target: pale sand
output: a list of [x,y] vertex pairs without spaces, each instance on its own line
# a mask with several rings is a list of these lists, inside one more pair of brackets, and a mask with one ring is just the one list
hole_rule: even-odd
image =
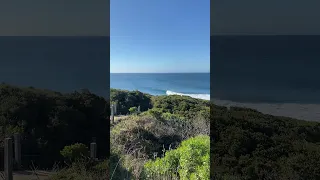
[[255,109],[265,114],[268,114],[276,116],[282,116],[294,118],[303,120],[314,121],[320,122],[320,104],[297,104],[291,103],[277,104],[273,104],[251,103],[241,103],[223,100],[214,100],[213,103],[217,105],[229,107],[232,106],[244,107],[248,108]]

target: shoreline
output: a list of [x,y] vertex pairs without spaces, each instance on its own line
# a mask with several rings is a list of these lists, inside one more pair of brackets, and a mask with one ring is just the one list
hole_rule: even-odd
[[197,99],[205,100],[210,101],[210,94],[204,94],[198,93],[200,94],[191,93],[187,93],[175,92],[170,90],[166,90],[165,94],[152,94],[144,91],[138,90],[130,90],[126,89],[114,88],[110,87],[110,89],[120,90],[129,91],[138,91],[145,94],[148,94],[152,96],[166,96],[173,95],[186,96]]
[[227,107],[234,106],[248,108],[254,109],[262,113],[271,115],[276,116],[288,117],[297,119],[302,120],[318,122],[320,122],[320,104],[309,104],[287,103],[246,103],[236,102],[225,100],[221,100],[215,99],[214,101],[213,99],[213,104]]
[[[213,104],[220,106],[228,107],[233,106],[254,109],[262,113],[277,116],[287,117],[302,120],[309,121],[320,122],[320,114],[319,110],[320,108],[320,104],[313,104],[285,103],[248,103],[236,102],[228,100],[213,99]],[[138,90],[139,91],[143,93],[148,94],[152,96],[164,96],[177,95],[191,97],[191,98],[209,101],[211,100],[201,98],[193,97],[197,95],[198,94],[186,94],[173,92],[168,94],[168,93],[161,95],[155,95]],[[132,90],[118,89],[119,90],[131,91]],[[115,88],[110,88],[113,89],[117,89]]]

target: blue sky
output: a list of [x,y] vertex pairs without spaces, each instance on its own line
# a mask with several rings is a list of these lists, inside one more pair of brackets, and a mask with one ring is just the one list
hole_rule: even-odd
[[115,0],[111,0],[110,5],[110,57],[111,73],[146,73],[150,72],[157,73],[180,72],[210,72],[210,0]]

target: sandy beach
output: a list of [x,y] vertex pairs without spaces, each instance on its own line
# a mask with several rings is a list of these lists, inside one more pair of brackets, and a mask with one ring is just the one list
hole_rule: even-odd
[[285,103],[282,104],[278,103],[273,104],[259,103],[243,103],[235,102],[224,100],[214,100],[214,104],[228,107],[232,106],[245,107],[255,109],[261,112],[266,114],[270,114],[276,116],[282,116],[294,118],[303,120],[314,121],[320,122],[320,104],[307,104]]

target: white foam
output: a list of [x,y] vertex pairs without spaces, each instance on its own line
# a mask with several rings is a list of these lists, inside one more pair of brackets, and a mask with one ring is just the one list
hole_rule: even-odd
[[167,90],[166,93],[166,95],[173,95],[188,96],[194,98],[208,100],[210,100],[210,94],[187,94],[176,92],[171,91]]

